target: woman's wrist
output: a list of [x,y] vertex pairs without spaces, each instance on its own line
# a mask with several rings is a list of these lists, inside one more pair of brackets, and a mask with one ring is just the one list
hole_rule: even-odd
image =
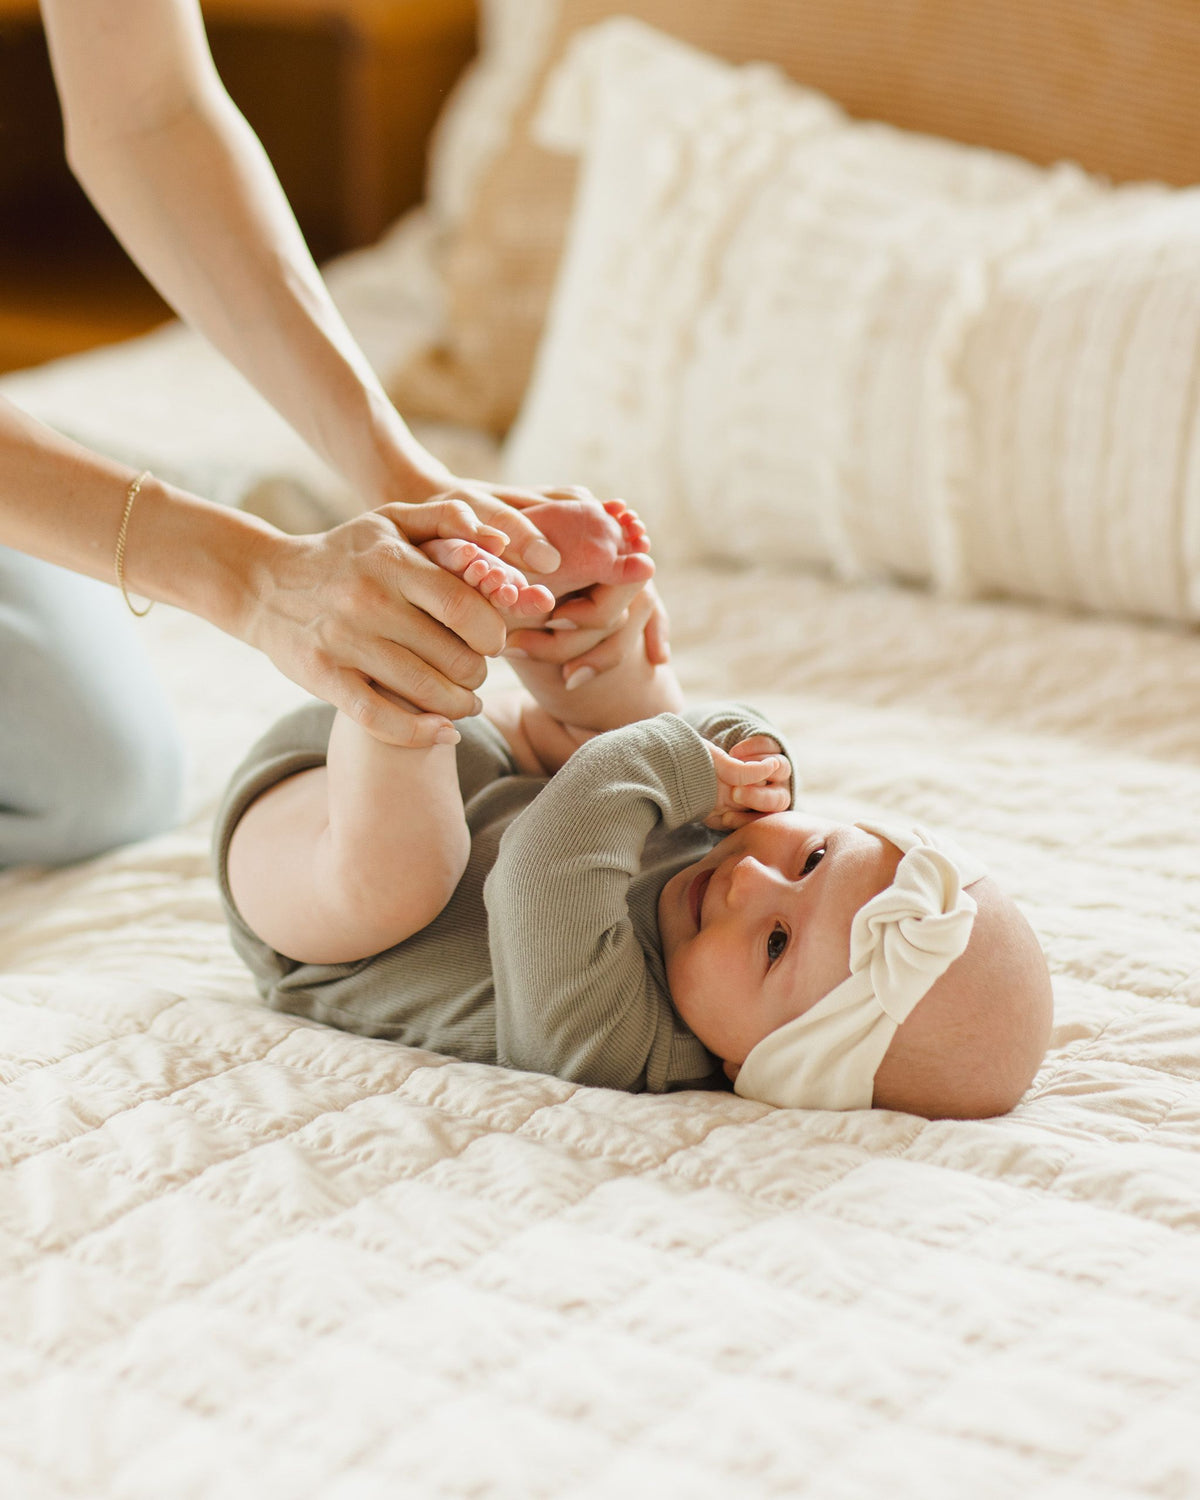
[[199,498],[151,475],[143,482],[130,515],[123,569],[125,583],[130,593],[162,601],[187,610],[232,635],[245,639],[252,605],[260,592],[257,585],[269,568],[268,558],[288,539],[265,521],[241,511]]
[[459,484],[456,474],[426,450],[413,434],[389,399],[380,391],[371,395],[367,427],[372,439],[363,445],[372,472],[358,476],[346,475],[360,490],[366,508],[371,509],[390,503],[420,503]]

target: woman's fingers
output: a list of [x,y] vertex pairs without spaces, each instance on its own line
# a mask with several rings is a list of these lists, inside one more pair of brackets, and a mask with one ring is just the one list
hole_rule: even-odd
[[555,572],[561,564],[561,557],[536,526],[522,515],[522,508],[546,498],[540,493],[467,481],[436,497],[437,501],[453,501],[465,504],[481,522],[502,532],[509,540],[505,555],[507,559],[522,570],[545,574]]
[[403,748],[428,748],[435,744],[454,744],[461,736],[449,720],[436,713],[416,713],[393,701],[373,683],[355,673],[346,673],[344,682],[329,696],[329,701],[361,727],[383,742]]
[[520,654],[538,662],[557,665],[566,665],[585,655],[606,639],[606,635],[598,631],[547,631],[538,627],[510,632],[504,655]]
[[510,538],[503,530],[482,520],[464,499],[445,494],[420,504],[393,504],[381,507],[375,512],[389,520],[405,538],[414,544],[440,539],[469,540],[495,555],[502,553],[509,544]]
[[[458,669],[476,671],[476,657],[496,656],[506,643],[505,624],[496,610],[477,590],[409,545],[380,560],[377,581],[379,591],[374,618],[392,614],[395,628],[382,628],[380,635],[412,648],[457,681],[466,681]],[[401,602],[452,634],[451,639],[404,611]],[[464,645],[472,656],[463,655]]]
[[[306,537],[275,536],[264,551],[255,607],[237,633],[263,651],[287,677],[336,706],[381,737],[397,744],[428,742],[445,721],[476,713],[480,704],[473,691],[487,675],[483,652],[497,652],[504,643],[504,621],[477,592],[437,566],[399,535],[386,518],[370,512],[328,532]],[[411,702],[420,713],[439,716],[437,725],[413,726],[382,694],[393,693]]]

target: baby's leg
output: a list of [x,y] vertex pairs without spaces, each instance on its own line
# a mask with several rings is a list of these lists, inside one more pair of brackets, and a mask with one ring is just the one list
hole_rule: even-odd
[[267,791],[250,806],[233,834],[228,857],[229,882],[235,904],[246,923],[271,948],[301,963],[350,963],[395,945],[432,921],[449,900],[466,865],[470,844],[458,782],[455,746],[443,743],[421,750],[383,744],[339,712],[333,726],[326,765],[293,776]]
[[478,588],[515,627],[530,627],[551,611],[557,598],[597,584],[617,584],[644,581],[654,574],[646,534],[637,516],[620,501],[575,500],[548,502],[526,508],[528,516],[559,551],[563,562],[553,575],[523,574],[470,541],[436,539],[422,544],[421,550],[433,560]]
[[507,618],[519,619],[522,625],[529,625],[532,617],[544,616],[554,605],[554,595],[543,587],[529,583],[525,575],[511,565],[499,559],[471,541],[439,538],[421,544],[420,549],[436,563],[477,589]]
[[558,600],[567,594],[598,585],[615,585],[647,581],[655,571],[649,556],[650,543],[638,516],[621,501],[565,500],[533,505],[524,512],[561,553],[561,568],[549,575],[528,574],[529,582],[544,585]]
[[[334,722],[326,765],[291,777],[263,794],[245,813],[233,835],[227,860],[231,892],[242,918],[271,948],[297,961],[323,964],[351,962],[395,945],[432,921],[450,898],[465,867],[470,848],[452,744],[412,750],[383,744],[339,713]],[[563,563],[555,574],[529,578],[469,541],[437,539],[422,544],[427,555],[481,591],[515,625],[533,625],[553,608],[556,598],[592,585],[636,582],[653,574],[645,534],[636,516],[619,502],[561,501],[531,507],[531,518],[558,549]]]

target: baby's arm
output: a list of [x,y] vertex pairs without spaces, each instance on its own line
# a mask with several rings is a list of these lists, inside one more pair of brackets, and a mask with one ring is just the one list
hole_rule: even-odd
[[617,660],[609,669],[566,687],[557,664],[536,661],[505,652],[519,678],[545,714],[562,723],[593,732],[611,729],[665,712],[678,712],[684,698],[673,667],[651,662],[646,651],[645,626],[657,604],[652,584],[648,581],[640,585],[628,608],[628,620],[607,642]]
[[484,710],[509,741],[523,770],[536,774],[554,774],[580,745],[600,731],[651,718],[663,712],[679,712],[684,694],[670,666],[651,664],[646,653],[644,627],[654,600],[645,592],[631,604],[628,621],[612,639],[622,654],[615,665],[572,691],[565,688],[557,665],[518,659],[512,663],[523,684],[523,690],[491,698]]
[[[622,1088],[662,1088],[671,1015],[648,968],[629,906],[629,886],[641,867],[644,842],[656,825],[669,829],[716,814],[725,805],[742,818],[750,805],[731,796],[735,785],[747,785],[757,811],[780,810],[788,805],[789,757],[769,722],[745,704],[711,704],[615,729],[586,743],[507,827],[485,889],[497,1010],[497,1043],[500,1060],[514,1066],[545,1070],[586,1083]],[[762,751],[775,745],[769,763]]]

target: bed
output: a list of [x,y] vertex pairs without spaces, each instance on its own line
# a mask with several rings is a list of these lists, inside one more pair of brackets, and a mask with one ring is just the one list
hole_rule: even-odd
[[[209,825],[220,787],[252,737],[300,695],[250,650],[165,607],[143,623],[191,752],[187,812],[177,831],[69,869],[1,871],[0,1492],[17,1500],[444,1497],[779,1496],[1117,1500],[1200,1495],[1195,1416],[1200,1409],[1200,662],[1188,585],[1153,614],[1077,596],[1051,570],[1037,599],[859,566],[713,562],[675,537],[660,572],[678,670],[689,694],[747,696],[781,720],[800,751],[806,798],[837,816],[898,812],[957,831],[1012,892],[1040,935],[1055,978],[1056,1021],[1049,1055],[1021,1106],[1001,1120],[935,1123],[900,1114],[778,1111],[718,1092],[632,1097],[357,1038],[260,1009],[227,940],[208,860]],[[0,389],[66,431],[296,529],[326,523],[352,503],[240,381],[181,329],[4,380]],[[370,356],[438,416],[417,430],[461,472],[501,473],[505,399],[452,372],[431,328],[448,301],[435,254],[463,200],[446,188],[447,161],[479,173],[496,146],[457,120],[442,138],[442,198],[329,275]],[[1180,79],[1200,56],[1186,6],[1143,5],[1142,22]],[[906,125],[979,140],[979,118],[930,120],[908,88]],[[548,35],[564,8],[526,8],[525,42]],[[486,72],[474,104],[514,109]],[[891,6],[933,28],[944,6]],[[517,47],[494,4],[492,46]],[[1187,150],[1181,151],[1160,175],[1188,182]],[[1001,59],[1008,29],[994,22],[983,41]],[[1113,173],[1153,176],[1149,154]],[[662,25],[664,6],[626,7]]]

